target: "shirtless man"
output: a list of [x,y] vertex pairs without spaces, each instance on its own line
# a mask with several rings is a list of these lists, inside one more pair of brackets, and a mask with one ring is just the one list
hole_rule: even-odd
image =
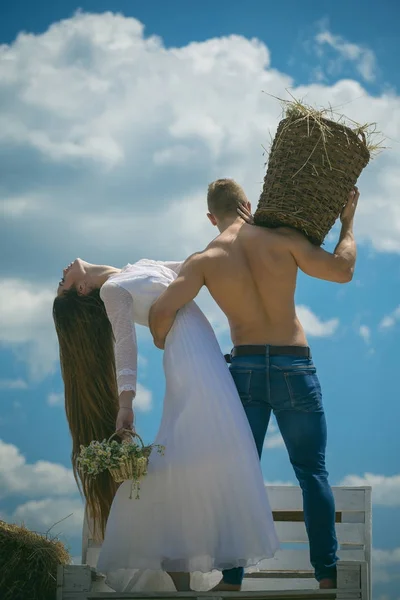
[[[241,187],[232,180],[224,179],[210,184],[208,192],[208,217],[221,233],[204,251],[190,256],[182,267],[178,277],[155,303],[150,314],[150,325],[156,346],[162,348],[178,310],[196,297],[204,284],[228,319],[234,346],[230,356],[230,369],[250,424],[260,457],[272,410],[275,415],[296,476],[303,491],[304,515],[310,546],[310,559],[321,589],[336,588],[337,541],[335,531],[335,506],[325,466],[325,454],[327,433],[320,386],[304,330],[296,315],[294,298],[298,268],[312,277],[344,284],[352,279],[356,258],[356,246],[353,233],[353,221],[359,195],[357,187],[351,192],[341,216],[342,227],[339,241],[333,254],[313,245],[301,234],[289,228],[268,229],[251,225],[251,207]],[[229,591],[240,590],[243,577],[243,569],[237,568],[223,572],[223,579],[215,589]]]

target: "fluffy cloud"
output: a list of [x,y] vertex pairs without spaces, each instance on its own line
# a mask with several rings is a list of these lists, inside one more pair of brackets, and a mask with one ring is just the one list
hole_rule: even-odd
[[372,555],[373,570],[373,579],[374,583],[388,583],[400,579],[400,547],[391,550],[373,549]]
[[4,380],[0,380],[0,389],[5,390],[24,390],[28,389],[28,384],[22,379],[2,379]]
[[366,473],[362,476],[350,474],[343,479],[339,485],[348,486],[372,486],[372,494],[373,502],[378,505],[400,507],[400,475],[387,476],[383,475],[379,475],[368,473]]
[[400,319],[400,305],[390,314],[385,316],[382,320],[380,324],[380,329],[383,330],[392,328]]
[[35,379],[40,379],[52,371],[57,357],[57,346],[51,314],[52,304],[54,293],[51,289],[40,285],[16,279],[2,279],[0,283],[0,344],[13,350],[19,358],[27,361],[30,367],[30,375]]
[[296,485],[295,483],[288,481],[281,481],[277,480],[279,481],[265,481],[265,485],[268,486],[292,486]]
[[270,423],[267,434],[264,444],[264,448],[268,449],[277,448],[281,448],[285,447],[283,439],[275,423]]
[[[122,263],[146,254],[163,257],[178,253],[178,258],[204,245],[213,234],[205,218],[205,191],[208,180],[230,174],[243,184],[252,200],[257,200],[264,171],[262,145],[267,143],[279,120],[280,108],[275,100],[261,91],[280,96],[286,88],[313,103],[336,106],[346,105],[346,112],[359,121],[375,121],[395,139],[400,127],[400,99],[392,94],[371,97],[354,81],[344,80],[333,86],[313,85],[294,88],[290,77],[271,68],[268,49],[259,40],[233,36],[212,39],[178,48],[165,48],[159,37],[144,37],[142,25],[134,19],[108,13],[93,15],[79,13],[70,19],[54,24],[42,35],[20,34],[13,45],[1,47],[2,109],[0,133],[0,150],[4,164],[1,201],[6,215],[3,243],[19,241],[5,267],[31,277],[33,272],[48,276],[77,254],[95,260]],[[399,251],[400,210],[397,199],[399,151],[395,148],[374,162],[363,177],[363,194],[358,221],[358,234],[371,241],[380,250]],[[12,165],[20,164],[19,178],[15,178]],[[326,37],[320,43],[338,43],[337,38]],[[378,224],[374,216],[378,209],[381,216]],[[29,265],[20,257],[30,256]]]
[[315,41],[320,52],[323,53],[327,47],[334,51],[336,55],[328,64],[328,70],[330,74],[335,74],[339,73],[344,62],[349,62],[354,64],[358,73],[365,81],[370,82],[375,80],[377,68],[375,53],[365,46],[355,44],[348,41],[341,36],[335,35],[324,27],[315,37]]
[[369,327],[365,325],[361,325],[359,328],[359,334],[360,336],[364,341],[368,346],[371,342],[371,331]]
[[15,445],[8,444],[0,440],[0,498],[5,496],[20,495],[29,497],[77,495],[77,487],[73,475],[72,470],[67,468],[62,465],[46,461],[38,461],[35,463],[27,463],[25,458]]
[[46,498],[39,500],[33,500],[19,505],[8,519],[8,520],[17,524],[23,523],[30,529],[44,533],[51,529],[51,535],[65,535],[73,537],[81,535],[84,513],[83,505],[80,499],[76,498]]
[[47,404],[50,406],[63,406],[64,404],[64,394],[62,393],[55,393],[53,392],[48,395],[47,400]]
[[[3,246],[14,249],[0,260],[4,278],[0,283],[0,341],[30,363],[31,376],[39,378],[54,370],[57,359],[57,346],[51,318],[51,304],[61,268],[77,255],[93,262],[103,262],[120,266],[144,256],[178,260],[206,245],[215,232],[205,217],[205,194],[208,181],[223,176],[232,176],[242,183],[253,203],[257,202],[265,169],[262,145],[267,144],[280,119],[280,106],[269,94],[281,96],[287,87],[296,96],[318,105],[345,106],[349,117],[362,122],[378,121],[380,129],[395,139],[400,133],[400,98],[392,93],[371,96],[355,81],[343,80],[332,86],[317,84],[294,88],[291,78],[271,67],[268,49],[262,42],[233,35],[167,49],[158,36],[145,37],[143,26],[137,20],[109,13],[95,15],[80,13],[71,18],[54,24],[42,35],[20,34],[13,44],[0,47],[0,74],[1,80],[0,153],[3,169],[0,203],[4,216],[0,228]],[[398,202],[400,150],[394,147],[373,161],[359,181],[362,193],[356,223],[357,236],[382,252],[400,252],[400,206]],[[309,335],[330,336],[337,330],[337,318],[322,322],[308,307],[301,306],[298,313]],[[330,46],[360,62],[366,58],[351,45],[326,31],[318,42],[321,47]],[[226,320],[211,305],[207,314],[220,335],[226,335]]]
[[140,411],[145,412],[149,412],[152,408],[152,395],[151,391],[139,383],[137,385],[136,396],[134,402],[134,407]]
[[311,336],[320,337],[327,337],[334,334],[339,324],[339,320],[336,318],[325,321],[320,320],[308,307],[301,305],[297,307],[297,314],[307,334]]

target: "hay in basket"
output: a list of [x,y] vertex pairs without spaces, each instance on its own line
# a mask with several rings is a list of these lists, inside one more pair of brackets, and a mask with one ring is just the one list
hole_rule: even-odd
[[317,110],[295,101],[284,101],[284,119],[280,122],[270,150],[267,170],[262,191],[254,218],[254,224],[273,228],[284,226],[300,230],[314,245],[321,245],[340,214],[347,201],[348,195],[356,183],[362,171],[367,165],[373,152],[381,147],[379,143],[373,146],[372,140],[375,130],[374,125],[357,125],[341,116],[337,118],[332,110]]
[[[158,453],[163,454],[165,450],[163,446],[153,444],[145,446],[141,437],[135,432],[131,430],[124,430],[121,435],[115,432],[108,440],[98,441],[92,441],[89,446],[81,446],[78,462],[80,470],[90,476],[95,477],[100,473],[107,470],[109,471],[115,482],[119,483],[131,480],[131,486],[130,499],[132,498],[133,490],[136,490],[136,499],[139,499],[140,482],[147,473],[150,454],[154,448]],[[113,439],[116,436],[125,438],[120,443]],[[135,442],[136,437],[140,443]]]
[[58,565],[67,564],[71,562],[70,556],[64,545],[55,538],[50,538],[48,534],[40,534],[29,530],[24,527],[0,521],[0,593],[1,600],[54,600],[56,595],[56,581]]

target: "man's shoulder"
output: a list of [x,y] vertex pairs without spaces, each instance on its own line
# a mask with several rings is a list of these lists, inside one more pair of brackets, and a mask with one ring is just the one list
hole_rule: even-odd
[[252,226],[243,231],[244,236],[250,243],[259,244],[284,250],[286,248],[292,243],[296,236],[301,234],[287,227],[272,228],[260,226]]

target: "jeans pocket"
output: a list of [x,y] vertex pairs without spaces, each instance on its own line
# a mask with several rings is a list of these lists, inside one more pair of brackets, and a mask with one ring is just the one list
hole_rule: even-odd
[[251,400],[251,396],[250,392],[252,371],[243,369],[231,368],[230,371],[240,398],[243,404],[248,404]]
[[321,387],[315,369],[307,369],[305,370],[300,370],[285,372],[284,375],[290,398],[292,408],[306,412],[314,412],[320,410],[322,406],[322,396]]

